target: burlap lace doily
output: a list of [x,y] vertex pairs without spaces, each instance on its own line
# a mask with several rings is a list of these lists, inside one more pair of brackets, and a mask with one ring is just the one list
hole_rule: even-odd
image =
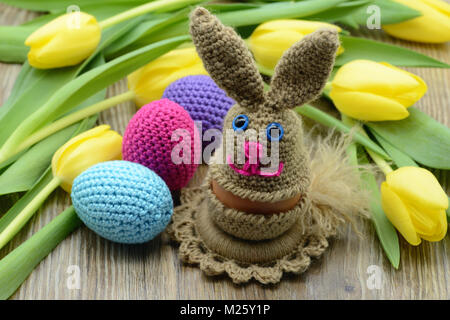
[[244,283],[254,279],[264,284],[279,282],[284,273],[301,273],[307,270],[313,258],[319,257],[328,246],[328,238],[336,235],[340,225],[345,222],[352,222],[352,216],[364,216],[368,215],[369,194],[362,189],[358,168],[348,163],[346,155],[346,149],[350,140],[347,136],[329,134],[324,137],[307,135],[305,141],[311,161],[311,183],[308,191],[305,195],[298,220],[290,229],[274,239],[256,241],[239,239],[228,234],[218,227],[208,209],[208,197],[211,193],[206,183],[199,187],[183,189],[181,197],[181,205],[175,208],[172,220],[168,230],[173,239],[180,244],[179,253],[183,261],[192,264],[196,264],[208,275],[217,275],[225,273],[236,283]]
[[[284,272],[298,274],[307,270],[311,262],[311,258],[318,258],[328,246],[327,238],[335,234],[335,230],[328,230],[324,232],[317,232],[317,226],[312,219],[301,219],[285,234],[275,239],[262,241],[251,241],[241,240],[226,233],[216,226],[212,220],[205,222],[208,218],[208,212],[202,209],[206,209],[207,193],[203,185],[202,187],[184,189],[181,196],[181,205],[176,207],[168,231],[174,240],[180,243],[179,252],[180,257],[185,263],[196,264],[208,275],[219,275],[225,273],[231,278],[234,283],[244,283],[254,279],[263,284],[278,283],[281,279]],[[258,262],[258,260],[268,260],[272,261],[266,262]],[[243,258],[250,262],[244,262],[238,258]],[[304,224],[309,222],[309,227],[305,228]],[[258,255],[258,250],[266,253]],[[273,255],[273,260],[266,255]]]

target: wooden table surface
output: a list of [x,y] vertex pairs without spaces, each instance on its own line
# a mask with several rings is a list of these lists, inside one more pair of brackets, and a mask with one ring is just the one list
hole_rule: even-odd
[[[360,228],[364,235],[364,239],[359,239],[349,226],[341,238],[332,241],[331,246],[319,260],[315,261],[307,272],[299,276],[287,276],[276,286],[262,286],[254,282],[240,286],[235,285],[226,277],[207,277],[196,267],[183,265],[178,258],[177,249],[170,244],[165,234],[144,245],[121,245],[104,240],[83,226],[73,233],[39,264],[17,292],[13,295],[11,299],[450,299],[450,235],[438,243],[424,242],[416,247],[410,246],[401,238],[401,262],[399,270],[394,270],[390,265],[381,248],[372,225],[369,221],[359,221]],[[425,80],[429,88],[427,94],[415,105],[445,125],[450,126],[450,71],[442,69],[408,68]],[[70,205],[70,198],[63,190],[57,190],[15,239],[0,252],[0,259],[24,241]],[[396,40],[385,35],[380,31],[361,31],[356,34],[407,47],[450,64],[450,43],[440,45],[418,44]],[[125,103],[100,114],[99,123],[106,123],[122,134],[128,122],[136,110],[132,103]],[[0,64],[0,105],[6,100],[20,69],[20,65]],[[19,24],[36,16],[34,13],[0,4],[0,25]],[[108,97],[126,91],[126,82],[122,80],[109,88]],[[80,289],[66,285],[74,269],[80,271]],[[381,286],[377,288],[370,285],[374,270],[381,278]],[[439,175],[439,179],[449,192],[449,171]]]

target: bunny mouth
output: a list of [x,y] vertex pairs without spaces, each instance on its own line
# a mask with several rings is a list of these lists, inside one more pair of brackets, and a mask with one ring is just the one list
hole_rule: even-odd
[[229,167],[237,173],[246,176],[251,176],[272,177],[276,177],[280,176],[282,172],[284,167],[284,163],[282,162],[279,163],[278,168],[275,172],[271,172],[264,168],[261,168],[259,164],[250,164],[248,160],[241,169],[235,166],[231,158],[231,155],[227,155],[227,163]]

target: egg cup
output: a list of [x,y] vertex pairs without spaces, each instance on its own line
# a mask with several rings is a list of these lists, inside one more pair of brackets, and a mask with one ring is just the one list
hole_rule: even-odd
[[[337,235],[338,226],[352,215],[364,211],[368,203],[366,194],[361,191],[358,170],[347,162],[345,150],[347,145],[343,137],[325,139],[304,133],[301,117],[292,109],[317,97],[323,88],[332,69],[339,44],[337,32],[329,29],[319,30],[307,36],[287,50],[276,67],[269,91],[264,91],[264,84],[251,55],[242,39],[230,28],[224,26],[204,8],[197,8],[191,16],[191,33],[193,41],[206,69],[212,78],[236,103],[228,111],[223,123],[223,132],[234,130],[234,135],[223,134],[221,144],[212,158],[205,180],[201,187],[182,189],[181,204],[175,210],[168,230],[174,240],[180,243],[179,253],[184,262],[196,264],[208,275],[227,274],[236,283],[244,283],[254,279],[263,284],[279,282],[285,272],[299,274],[309,267],[312,258],[320,256],[328,246],[328,238]],[[229,146],[245,155],[245,163],[238,163],[238,153],[228,151]],[[263,157],[265,150],[267,154],[275,154],[268,165]],[[261,132],[258,140],[248,133]],[[239,137],[244,139],[242,144],[238,144]]]

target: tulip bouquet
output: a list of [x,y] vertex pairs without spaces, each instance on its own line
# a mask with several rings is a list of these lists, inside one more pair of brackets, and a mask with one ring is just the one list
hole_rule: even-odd
[[[349,157],[355,162],[368,162],[367,153],[387,176],[379,189],[374,175],[363,171],[365,187],[372,192],[372,218],[382,246],[394,268],[399,266],[400,252],[396,228],[411,245],[418,245],[421,240],[439,241],[446,235],[448,199],[431,172],[418,166],[446,170],[450,169],[450,130],[412,106],[428,91],[425,81],[399,67],[450,68],[447,64],[405,48],[349,35],[352,28],[366,25],[368,5],[376,4],[382,10],[381,23],[386,33],[401,39],[434,43],[450,41],[450,5],[438,0],[326,0],[237,2],[224,4],[195,0],[141,0],[119,3],[113,0],[82,1],[2,0],[6,4],[46,13],[20,26],[0,26],[0,61],[24,64],[8,98],[0,108],[0,196],[6,197],[17,192],[27,192],[0,219],[0,249],[14,236],[59,185],[68,192],[74,178],[95,163],[120,158],[121,137],[106,126],[93,127],[99,112],[123,102],[133,100],[138,108],[161,97],[165,88],[174,81],[188,75],[207,74],[190,41],[188,34],[188,15],[192,6],[201,3],[216,14],[223,23],[234,27],[246,38],[261,73],[271,77],[274,67],[284,51],[307,34],[324,27],[339,30],[341,43],[332,77],[323,94],[342,114],[341,121],[310,105],[298,107],[297,112],[322,124],[352,135],[354,143],[348,148]],[[32,237],[0,261],[0,297],[8,298],[39,262],[81,222],[70,207]],[[105,99],[105,88],[124,77],[128,79],[129,91]],[[80,3],[80,12],[67,13],[67,6]]]

